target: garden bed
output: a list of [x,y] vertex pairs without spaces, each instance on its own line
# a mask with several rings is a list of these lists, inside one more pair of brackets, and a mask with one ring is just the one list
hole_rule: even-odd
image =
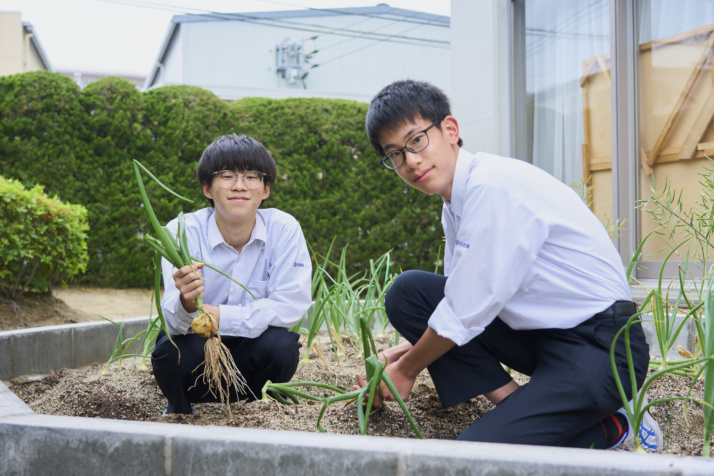
[[[9,388],[39,414],[45,414],[199,425],[210,425],[314,432],[321,404],[309,402],[296,406],[259,402],[232,404],[230,416],[223,404],[196,404],[196,415],[160,416],[166,404],[150,372],[137,370],[137,362],[125,361],[121,367],[113,363],[109,374],[101,376],[101,366],[59,370],[39,381],[14,385]],[[407,403],[408,407],[424,436],[430,439],[454,439],[474,421],[493,407],[483,396],[448,409],[443,409],[428,374],[424,372],[420,376]],[[664,453],[679,455],[700,455],[702,446],[702,408],[699,404],[676,401],[657,405],[651,412],[665,433]],[[320,359],[313,350],[308,361],[301,361],[293,381],[313,381],[331,384],[349,390],[355,381],[354,374],[364,372],[361,359],[349,341],[345,342],[346,355],[338,363],[326,339],[322,339],[319,345],[325,360]],[[406,418],[395,403],[390,402],[369,416],[368,435],[416,438]],[[328,408],[322,421],[324,428],[330,433],[359,434],[355,405],[336,403]],[[647,393],[650,402],[659,398],[686,395],[692,380],[685,377],[666,376],[654,384]],[[702,387],[698,381],[691,396],[701,397]],[[377,347],[386,348],[386,339],[381,339]]]

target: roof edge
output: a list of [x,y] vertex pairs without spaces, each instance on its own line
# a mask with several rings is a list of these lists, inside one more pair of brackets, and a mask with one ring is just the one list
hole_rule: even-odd
[[54,71],[50,61],[39,39],[37,32],[34,27],[30,22],[22,22],[23,30],[24,33],[28,33],[32,35],[30,41],[46,70],[50,71]]
[[399,16],[413,20],[419,20],[449,25],[451,17],[391,7],[385,4],[381,4],[374,7],[363,7],[341,8],[323,9],[311,8],[299,10],[252,12],[219,13],[175,15],[172,20],[177,23],[223,20],[230,20],[241,21],[242,18],[248,20],[261,19],[265,20],[272,19],[295,18],[320,17],[343,15],[373,16],[384,15],[390,15]]

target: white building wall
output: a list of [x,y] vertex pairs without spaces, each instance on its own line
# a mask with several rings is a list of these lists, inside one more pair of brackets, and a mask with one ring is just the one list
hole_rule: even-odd
[[510,84],[509,11],[510,0],[451,0],[451,94],[452,112],[459,122],[461,137],[464,141],[464,148],[472,152],[481,151],[510,156],[511,152],[511,117],[509,97]]
[[[183,52],[171,50],[166,57],[163,84],[194,84],[210,90],[227,100],[256,95],[273,97],[309,96],[340,97],[368,101],[384,86],[395,80],[409,78],[431,82],[449,93],[451,89],[451,75],[448,26],[438,26],[406,24],[389,19],[367,19],[360,17],[358,26],[360,30],[430,39],[442,42],[433,47],[422,44],[407,44],[316,33],[275,26],[233,21],[193,21],[180,23],[181,41],[174,41],[173,45],[182,44]],[[310,63],[320,65],[308,73],[304,88],[301,81],[290,85],[276,73],[276,46],[287,38],[296,41],[318,34],[317,40],[305,40],[305,51],[319,50]],[[337,29],[350,28],[358,20],[348,16],[289,18],[290,22],[324,26]],[[180,73],[174,66],[181,55],[184,61]]]

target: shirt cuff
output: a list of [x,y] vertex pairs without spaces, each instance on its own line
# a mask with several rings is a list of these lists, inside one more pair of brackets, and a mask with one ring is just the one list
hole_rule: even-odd
[[190,330],[192,333],[191,324],[192,322],[197,315],[199,311],[195,311],[191,313],[187,312],[183,307],[179,298],[175,308],[175,315],[177,319],[176,328],[177,334],[188,334]]
[[452,311],[446,302],[446,298],[442,300],[432,314],[427,324],[439,335],[453,341],[456,345],[461,346],[469,342],[483,332],[484,328],[479,326],[475,327],[466,328],[461,321]]
[[232,336],[237,336],[252,337],[245,334],[245,332],[241,333],[244,322],[245,322],[247,311],[245,306],[235,305],[219,305],[220,312],[219,327],[219,331],[221,335]]

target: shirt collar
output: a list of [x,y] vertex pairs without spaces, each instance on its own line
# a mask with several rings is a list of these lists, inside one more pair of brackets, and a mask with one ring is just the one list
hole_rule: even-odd
[[454,176],[452,184],[451,197],[451,201],[444,200],[447,207],[456,215],[461,216],[463,211],[463,203],[465,196],[469,172],[474,156],[460,147],[455,167]]
[[[224,239],[222,234],[219,229],[216,220],[215,209],[212,215],[208,222],[208,228],[207,232],[208,242],[211,248],[212,249],[221,244],[227,244]],[[254,240],[259,240],[263,243],[267,243],[267,229],[265,225],[265,221],[259,209],[256,214],[256,219],[254,227],[249,240],[245,246],[249,246]]]
[[217,246],[225,242],[225,241],[218,227],[216,220],[216,214],[214,208],[212,215],[208,221],[208,225],[207,236],[209,245],[212,250]]

